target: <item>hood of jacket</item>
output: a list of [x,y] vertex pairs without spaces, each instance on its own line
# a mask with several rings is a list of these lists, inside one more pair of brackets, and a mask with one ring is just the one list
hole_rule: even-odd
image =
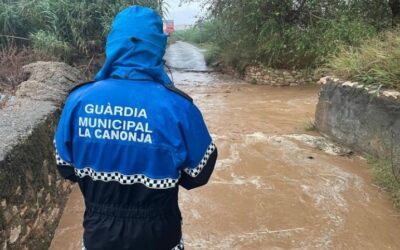
[[167,44],[167,36],[163,31],[163,23],[161,18],[158,13],[149,8],[138,6],[130,6],[119,13],[114,20],[111,30],[107,38],[105,51],[106,55],[106,59],[104,65],[95,77],[95,81],[103,80],[109,78],[116,78],[143,81],[150,81],[159,82],[163,84],[173,84],[164,69],[164,62],[163,58]]

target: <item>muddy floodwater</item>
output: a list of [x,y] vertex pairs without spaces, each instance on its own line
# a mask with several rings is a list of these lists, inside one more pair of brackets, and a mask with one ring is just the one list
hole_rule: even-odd
[[[394,210],[388,196],[373,185],[366,161],[357,155],[341,156],[317,149],[310,141],[320,138],[317,132],[306,132],[305,128],[308,122],[313,119],[318,96],[318,86],[308,86],[280,88],[247,84],[236,79],[214,73],[172,71],[176,85],[190,94],[202,111],[215,142],[219,150],[219,157],[214,174],[207,186],[190,191],[180,190],[180,204],[183,216],[184,237],[186,249],[359,249],[379,250],[384,249],[400,249],[400,214]],[[84,205],[77,186],[71,195],[50,249],[79,249],[82,232],[82,220]],[[189,53],[194,54],[191,46],[183,43],[174,51],[169,50],[169,57],[179,61]],[[184,63],[180,62],[179,68],[185,68]]]

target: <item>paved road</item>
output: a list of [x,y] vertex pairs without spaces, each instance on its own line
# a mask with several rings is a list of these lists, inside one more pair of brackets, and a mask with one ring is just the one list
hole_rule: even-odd
[[[220,153],[216,169],[208,186],[190,192],[180,189],[180,203],[184,219],[184,237],[187,249],[367,249],[375,250],[388,249],[400,249],[400,225],[399,214],[393,209],[388,197],[372,184],[370,172],[365,161],[360,156],[343,157],[332,154],[333,146],[326,142],[315,132],[305,132],[304,126],[314,115],[318,91],[318,86],[275,88],[266,86],[250,85],[223,75],[195,72],[185,72],[181,70],[173,73],[176,84],[190,94],[203,112]],[[81,226],[83,205],[78,188],[71,195],[52,244],[52,249],[78,249],[82,231]],[[182,60],[200,51],[185,43],[179,43],[167,53],[167,60],[176,60],[180,62],[170,62],[174,67],[204,70],[203,66],[193,67],[194,63],[185,64]],[[318,148],[324,148],[326,152]]]

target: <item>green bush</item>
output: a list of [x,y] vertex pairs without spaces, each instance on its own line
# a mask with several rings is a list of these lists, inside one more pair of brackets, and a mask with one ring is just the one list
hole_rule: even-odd
[[219,25],[219,23],[214,20],[210,21],[203,21],[197,24],[193,27],[185,30],[179,30],[174,32],[171,36],[174,40],[181,40],[189,42],[196,44],[208,43],[208,44],[216,42]]
[[338,52],[341,46],[348,45],[355,46],[359,46],[364,39],[371,37],[377,34],[377,29],[372,25],[360,20],[356,20],[343,16],[339,18],[330,20],[321,20],[306,28],[298,26],[288,25],[282,30],[278,23],[272,19],[264,23],[260,28],[260,34],[250,33],[243,37],[239,31],[235,33],[229,32],[223,27],[224,23],[215,19],[207,22],[201,29],[197,26],[188,30],[178,31],[173,35],[173,39],[187,41],[196,44],[203,44],[201,43],[213,44],[206,53],[206,58],[212,58],[208,61],[216,61],[220,59],[242,72],[246,66],[250,64],[261,64],[276,68],[315,68],[327,62],[329,56]]
[[340,46],[345,45],[359,46],[362,40],[376,34],[375,28],[372,26],[359,21],[344,17],[336,20],[321,21],[306,29],[296,26],[291,26],[280,32],[276,31],[273,27],[267,26],[260,36],[258,43],[258,61],[269,66],[280,68],[305,68],[309,67],[314,68],[326,62],[328,56],[337,52]]
[[337,55],[333,56],[326,66],[332,73],[346,79],[358,81],[368,85],[373,85],[376,87],[383,87],[396,89],[400,90],[400,31],[386,32],[377,37],[375,37],[365,41],[360,47],[342,46],[340,51]]
[[31,34],[32,45],[33,49],[37,54],[42,55],[51,55],[57,58],[67,60],[70,58],[71,48],[69,44],[60,40],[55,34],[45,31],[40,30],[41,31]]
[[392,200],[395,207],[400,209],[400,183],[396,179],[393,173],[392,168],[392,164],[390,160],[379,160],[372,157],[369,157],[368,161],[372,168],[373,173],[374,177],[374,181],[385,191],[389,194]]
[[204,54],[206,63],[207,65],[211,65],[214,63],[218,62],[220,58],[220,54],[221,54],[220,48],[212,44],[207,44],[206,46],[202,46],[205,50]]
[[363,40],[375,35],[380,31],[389,27],[395,17],[388,2],[384,0],[334,0],[330,1],[320,0],[311,1],[253,0],[246,1],[236,0],[227,1],[209,0],[208,24],[212,24],[210,28],[205,25],[202,30],[197,28],[178,34],[182,39],[196,43],[200,42],[213,43],[219,48],[219,57],[227,64],[232,66],[241,71],[249,64],[260,64],[277,68],[297,69],[306,68],[315,68],[325,63],[329,56],[338,52],[341,47],[346,45],[359,46]]

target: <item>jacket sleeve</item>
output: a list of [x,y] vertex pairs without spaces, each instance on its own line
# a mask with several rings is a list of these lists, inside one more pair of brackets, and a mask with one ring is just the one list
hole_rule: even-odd
[[185,146],[185,151],[186,159],[183,168],[181,172],[180,185],[189,190],[207,184],[214,169],[217,158],[217,149],[209,133],[201,113],[196,106],[192,104],[187,113],[187,120],[182,122],[181,130],[182,136]]
[[73,108],[72,102],[69,97],[67,100],[58,123],[58,124],[54,138],[55,154],[57,168],[61,176],[66,179],[77,182],[78,178],[75,174],[75,171],[72,162],[72,137],[73,133],[72,116],[72,112]]

